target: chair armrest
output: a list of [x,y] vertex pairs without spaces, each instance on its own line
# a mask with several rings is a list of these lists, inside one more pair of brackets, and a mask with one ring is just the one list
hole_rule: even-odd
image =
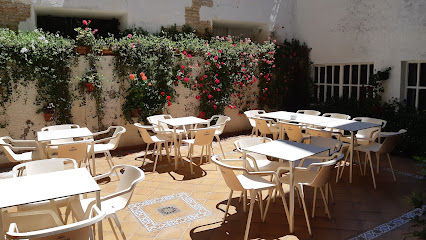
[[110,127],[106,130],[94,133],[93,132],[93,136],[95,136],[107,133],[111,130],[111,127]]
[[116,138],[116,136],[112,137],[109,137],[93,141],[94,144],[99,143],[111,140]]
[[11,139],[11,142],[16,143],[32,143],[36,144],[38,142],[34,140],[15,140]]
[[0,146],[5,146],[9,147],[13,150],[19,150],[17,151],[21,150],[23,151],[28,150],[30,151],[37,150],[37,147],[20,147],[12,146],[11,144],[3,143],[5,144],[0,144]]

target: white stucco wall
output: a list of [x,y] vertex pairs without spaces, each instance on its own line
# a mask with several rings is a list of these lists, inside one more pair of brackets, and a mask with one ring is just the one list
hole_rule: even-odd
[[384,82],[385,91],[383,98],[400,97],[401,79],[401,61],[414,60],[426,60],[426,2],[422,0],[373,0],[319,0],[317,1],[294,1],[293,33],[295,37],[312,48],[311,57],[314,63],[319,64],[374,62],[375,69],[382,70],[388,67],[392,67],[390,80]]
[[[53,122],[45,122],[43,114],[36,113],[39,106],[35,105],[35,100],[38,93],[33,82],[25,86],[16,83],[10,104],[6,104],[6,108],[0,108],[0,124],[7,126],[4,128],[0,128],[0,136],[10,136],[15,139],[36,139],[37,133],[43,127],[56,124]],[[102,56],[100,62],[100,67],[99,71],[106,79],[103,84],[104,108],[105,115],[102,122],[106,126],[124,126],[127,130],[120,140],[119,147],[129,147],[143,144],[136,127],[124,120],[121,107],[123,103],[125,94],[120,87],[120,84],[114,75],[114,56]],[[84,57],[79,57],[77,65],[72,68],[72,84],[71,89],[74,89],[74,99],[72,109],[72,122],[83,127],[87,127],[93,132],[99,131],[98,122],[96,115],[96,111],[95,100],[87,93],[81,94],[78,87],[79,81],[77,77],[81,77],[85,73],[87,65]],[[166,108],[165,113],[170,114],[174,117],[193,116],[198,116],[198,100],[194,100],[197,93],[193,92],[181,85],[177,85],[176,89],[178,97],[172,105]],[[246,117],[238,114],[239,109],[232,109],[226,108],[225,114],[231,117],[231,121],[227,125],[224,132],[235,132],[250,129],[250,125]],[[4,151],[0,151],[0,164],[8,162],[3,152]],[[195,78],[199,74],[203,74],[200,69],[195,69],[194,74]],[[86,104],[82,106],[82,98],[86,98]],[[257,91],[258,87],[253,87],[250,91]],[[135,117],[134,121],[138,121]]]

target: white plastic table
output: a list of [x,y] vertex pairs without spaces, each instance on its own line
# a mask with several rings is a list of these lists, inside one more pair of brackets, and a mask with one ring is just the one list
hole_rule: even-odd
[[[85,168],[78,168],[67,170],[47,173],[20,177],[0,180],[0,188],[3,194],[0,199],[0,209],[26,204],[66,197],[87,193],[96,192],[96,203],[99,209],[101,209],[100,194],[100,188],[96,182]],[[98,235],[100,240],[103,240],[102,220],[98,224]],[[3,234],[3,229],[2,216],[0,212],[0,234]]]
[[245,158],[245,151],[264,155],[272,157],[289,161],[290,169],[290,194],[289,209],[290,215],[288,219],[289,221],[289,225],[290,233],[294,233],[294,166],[294,162],[301,159],[329,150],[330,149],[322,147],[284,140],[277,140],[273,141],[256,145],[250,147],[242,148]]
[[361,130],[380,126],[380,124],[369,123],[357,121],[342,119],[327,117],[310,115],[304,114],[300,114],[292,112],[280,111],[257,115],[260,117],[272,118],[281,120],[297,122],[307,124],[319,126],[324,127],[333,128],[341,130],[348,131],[351,133],[351,141],[349,150],[350,156],[350,167],[349,182],[352,183],[353,159],[354,154],[353,152],[356,139],[355,138],[355,132]]
[[174,156],[175,164],[175,170],[177,170],[178,166],[178,160],[180,153],[178,156],[178,147],[179,149],[179,154],[180,152],[180,143],[178,143],[177,128],[181,126],[190,125],[205,124],[209,124],[209,121],[204,119],[199,118],[190,116],[191,117],[183,117],[175,118],[160,120],[158,121],[173,127],[174,134],[173,135],[174,144],[175,158]]

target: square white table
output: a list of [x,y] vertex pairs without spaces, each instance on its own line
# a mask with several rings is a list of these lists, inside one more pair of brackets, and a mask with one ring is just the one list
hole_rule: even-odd
[[277,140],[269,142],[260,144],[244,148],[242,148],[245,158],[245,151],[264,155],[272,157],[289,161],[290,169],[290,198],[289,207],[290,215],[288,219],[289,221],[289,225],[290,233],[293,233],[294,229],[294,167],[294,162],[301,159],[329,150],[328,148],[312,145],[284,140]]
[[[181,126],[190,125],[204,124],[208,124],[211,123],[207,120],[195,117],[189,116],[191,117],[183,117],[160,120],[158,121],[173,127],[174,134],[173,135],[174,144],[175,158],[174,156],[175,164],[175,170],[177,170],[178,166],[178,156],[180,155],[180,143],[178,143],[177,128]],[[178,154],[178,149],[176,148],[179,148],[179,155]]]
[[[96,203],[99,209],[101,209],[100,194],[100,188],[87,170],[82,168],[81,168],[67,170],[48,173],[19,177],[0,180],[0,188],[3,194],[0,200],[0,209],[26,204],[66,197],[87,193],[96,192]],[[103,240],[102,220],[98,224],[98,231],[99,239]],[[0,212],[0,234],[4,233],[3,232],[2,216]]]
[[58,140],[62,139],[73,138],[80,138],[93,137],[93,133],[86,127],[82,128],[73,128],[69,129],[57,130],[41,131],[37,132],[37,140],[41,142],[44,141]]

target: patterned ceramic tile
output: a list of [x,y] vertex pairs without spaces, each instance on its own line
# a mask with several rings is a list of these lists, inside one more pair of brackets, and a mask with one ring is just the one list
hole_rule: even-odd
[[424,207],[415,209],[405,214],[401,215],[401,216],[383,224],[363,233],[352,238],[349,240],[369,240],[374,239],[388,232],[397,228],[410,221],[413,217],[423,214],[421,213],[426,211],[426,205],[422,205]]
[[[199,203],[190,197],[184,192],[180,192],[182,193],[178,193],[157,198],[148,200],[138,203],[132,204],[128,206],[129,210],[137,217],[140,222],[149,232],[156,231],[183,223],[190,222],[197,219],[203,218],[212,214],[211,212]],[[164,205],[163,209],[167,208],[166,211],[172,209],[166,207],[173,207],[178,208],[178,211],[165,215],[169,216],[175,213],[181,212],[182,207],[178,207],[172,204],[168,204],[169,201],[175,202],[181,200],[185,206],[192,208],[189,215],[181,216],[176,216],[173,218],[165,221],[161,221],[157,222],[150,215],[154,213],[149,214],[145,209],[145,207],[156,204],[162,204]]]

